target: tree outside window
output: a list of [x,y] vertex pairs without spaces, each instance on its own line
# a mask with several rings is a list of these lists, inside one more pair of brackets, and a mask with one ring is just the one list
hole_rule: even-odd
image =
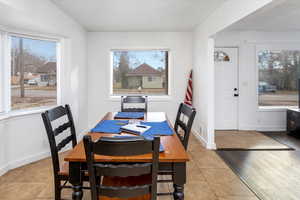
[[44,106],[56,105],[57,101],[57,75],[57,63],[56,54],[57,42],[45,40],[41,40],[22,37],[15,36],[11,36],[11,107],[12,110]]
[[300,61],[300,51],[296,50],[282,50],[276,51],[272,50],[264,50],[258,52],[258,58],[259,80],[258,86],[259,100],[259,106],[294,106],[298,105],[298,91],[297,84]]

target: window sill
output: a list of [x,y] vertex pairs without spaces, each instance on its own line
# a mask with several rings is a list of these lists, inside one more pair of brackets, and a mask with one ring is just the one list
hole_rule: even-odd
[[[160,96],[148,96],[148,102],[167,102],[171,101],[172,97],[171,99],[171,96],[167,95],[162,95]],[[116,102],[120,102],[121,100],[121,96],[111,95],[110,97],[109,95],[108,101]]]
[[295,106],[289,106],[291,107],[283,106],[262,106],[258,108],[258,111],[261,112],[284,112],[288,109],[290,108],[291,109],[298,108]]
[[39,114],[46,111],[46,110],[51,109],[57,106],[58,105],[54,105],[55,106],[36,107],[38,108],[27,109],[11,111],[7,113],[0,113],[0,121],[12,118],[24,116],[30,115]]

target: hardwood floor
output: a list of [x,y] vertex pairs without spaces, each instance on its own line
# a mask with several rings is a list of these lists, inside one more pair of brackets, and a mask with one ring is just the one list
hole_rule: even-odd
[[300,173],[299,169],[300,163],[300,139],[281,133],[263,133],[266,135],[273,138],[282,143],[286,144],[295,149],[295,151],[219,151],[217,152],[235,172],[249,187],[252,191],[256,193],[259,198],[263,200],[300,200]]
[[294,136],[288,135],[284,132],[262,132],[263,134],[272,138],[280,142],[280,143],[288,145],[290,147],[291,147],[296,150],[300,150],[300,136]]
[[[205,149],[194,136],[191,136],[189,148],[188,152],[191,160],[187,166],[187,183],[185,186],[185,200],[257,200],[254,194],[242,182],[222,160],[215,152]],[[0,199],[3,200],[46,200],[53,199],[54,195],[53,190],[52,170],[51,161],[49,158],[13,170],[0,177]],[[160,184],[158,187],[159,192],[167,192],[172,190],[172,185]],[[66,188],[63,192],[63,199],[71,199],[71,191]],[[160,196],[158,200],[170,200],[174,198],[169,196]],[[84,200],[90,199],[90,194],[88,190],[84,194]]]
[[257,195],[261,200],[299,200],[300,196],[300,173],[299,169],[300,163],[300,152],[294,151],[218,151],[219,154],[245,182]]

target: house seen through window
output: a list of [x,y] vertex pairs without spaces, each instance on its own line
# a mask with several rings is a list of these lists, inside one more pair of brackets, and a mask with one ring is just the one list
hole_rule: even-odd
[[57,57],[56,52],[57,46],[57,42],[45,40],[34,39],[15,36],[11,36],[11,107],[12,110],[35,107],[55,105],[57,102]]
[[259,106],[298,106],[298,90],[297,83],[300,64],[300,50],[263,50],[258,52],[258,58],[259,80],[258,86],[259,102]]
[[115,50],[112,51],[113,57],[113,95],[130,94],[135,94],[158,95],[168,95],[168,51],[164,50]]

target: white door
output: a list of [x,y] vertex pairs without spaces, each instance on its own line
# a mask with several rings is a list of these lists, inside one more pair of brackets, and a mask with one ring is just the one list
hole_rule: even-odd
[[238,87],[238,48],[215,48],[215,130],[233,130],[238,129],[238,98],[239,94]]

